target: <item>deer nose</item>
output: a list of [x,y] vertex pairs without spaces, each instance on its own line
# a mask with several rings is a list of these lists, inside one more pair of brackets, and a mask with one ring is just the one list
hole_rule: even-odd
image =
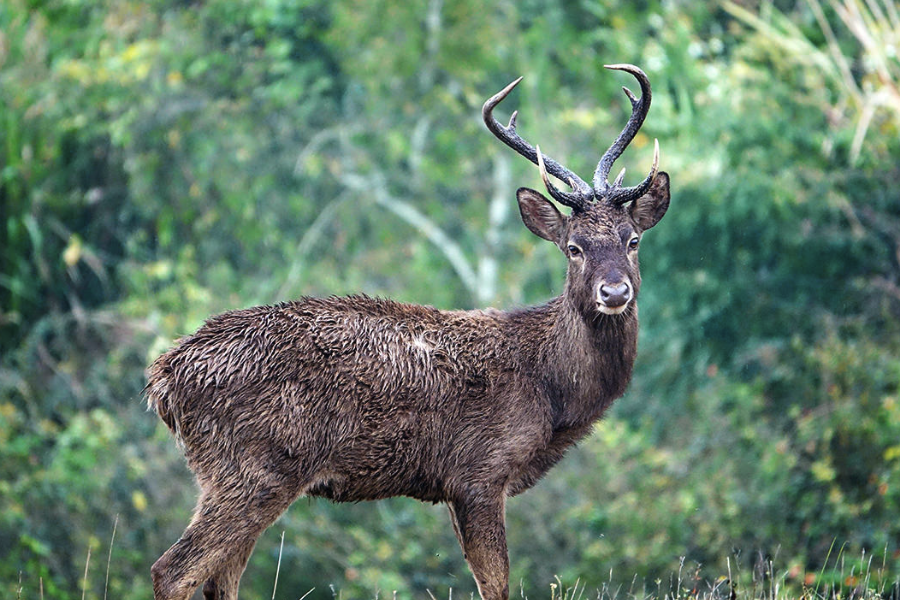
[[627,304],[632,299],[632,291],[631,287],[627,281],[620,282],[611,284],[604,282],[600,285],[599,292],[599,301],[601,305],[609,309],[617,309]]

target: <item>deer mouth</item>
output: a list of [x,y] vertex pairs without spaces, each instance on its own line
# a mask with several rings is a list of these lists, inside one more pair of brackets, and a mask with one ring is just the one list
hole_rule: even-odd
[[599,312],[604,314],[611,315],[617,315],[622,314],[626,310],[628,305],[626,304],[616,307],[610,307],[602,304],[598,304],[597,308]]

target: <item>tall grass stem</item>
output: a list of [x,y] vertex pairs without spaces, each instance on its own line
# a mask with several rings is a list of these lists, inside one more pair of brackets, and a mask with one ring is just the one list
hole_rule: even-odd
[[107,565],[103,599],[106,600],[107,598],[111,560],[112,551],[116,533],[119,516],[120,515],[116,514],[110,542]]

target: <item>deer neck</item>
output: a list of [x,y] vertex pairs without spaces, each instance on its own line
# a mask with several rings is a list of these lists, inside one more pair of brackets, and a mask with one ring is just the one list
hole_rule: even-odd
[[630,380],[637,347],[637,308],[634,304],[624,314],[611,316],[602,314],[585,317],[567,296],[562,296],[550,304],[555,308],[551,326],[550,343],[546,345],[543,360],[547,375],[546,383],[554,418],[554,428],[568,428],[586,426],[598,419],[614,400],[623,394]]

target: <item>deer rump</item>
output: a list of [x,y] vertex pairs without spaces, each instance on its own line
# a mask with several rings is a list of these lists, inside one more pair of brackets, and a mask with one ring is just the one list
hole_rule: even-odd
[[[554,436],[551,402],[522,371],[517,336],[507,335],[510,314],[493,311],[445,311],[360,296],[344,298],[312,299],[229,312],[209,319],[203,327],[156,360],[148,370],[147,401],[176,436],[202,488],[230,483],[216,480],[222,474],[294,488],[293,492],[340,501],[362,501],[401,495],[435,503],[455,497],[455,488],[469,488],[473,482],[499,484],[515,494],[530,486],[563,455],[536,458]],[[589,430],[589,423],[575,431],[563,428],[569,443]]]

